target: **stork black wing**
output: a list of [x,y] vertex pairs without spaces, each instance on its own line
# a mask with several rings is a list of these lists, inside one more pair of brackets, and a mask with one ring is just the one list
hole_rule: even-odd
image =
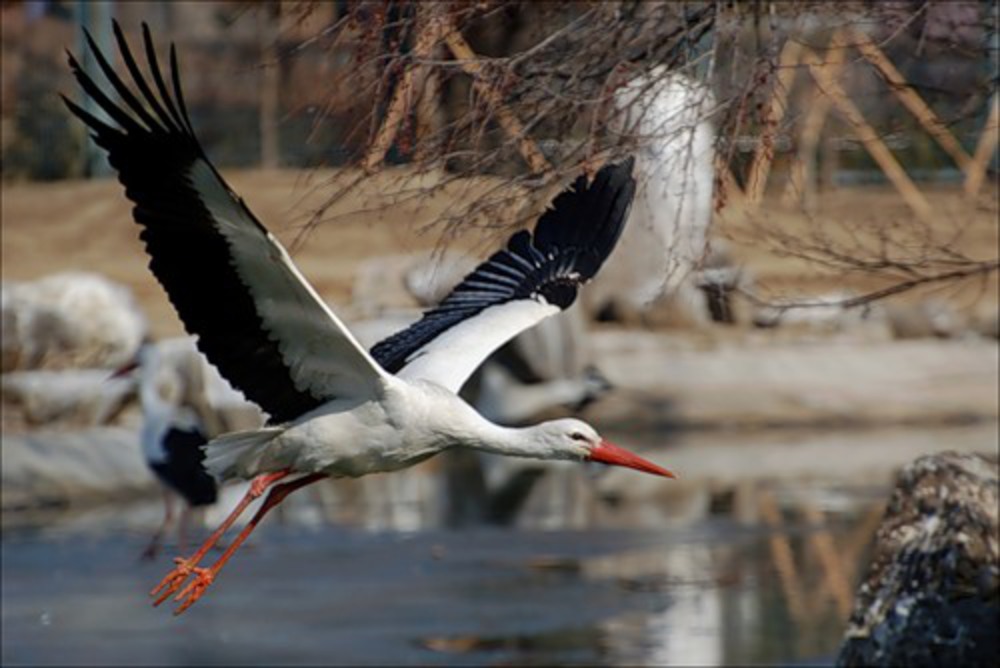
[[114,32],[122,58],[138,91],[138,96],[127,87],[87,34],[88,42],[105,77],[124,103],[120,107],[86,74],[71,53],[68,61],[80,86],[109,116],[113,124],[102,121],[64,97],[68,108],[89,126],[98,145],[105,149],[134,207],[133,216],[143,228],[141,237],[151,258],[150,268],[165,290],[189,332],[198,335],[198,347],[231,383],[270,415],[272,421],[288,421],[338,396],[359,396],[378,392],[382,371],[301,276],[284,249],[225,182],[207,158],[192,129],[181,90],[175,50],[170,51],[172,93],[161,74],[147,25],[142,25],[147,62],[157,93],[142,74],[117,23]]
[[558,195],[536,225],[533,235],[525,230],[512,235],[505,249],[497,252],[465,278],[439,305],[426,312],[418,322],[373,346],[371,353],[384,368],[407,378],[421,378],[434,381],[456,391],[491,352],[524,329],[574,303],[579,286],[592,278],[612,251],[622,231],[635,188],[632,158],[603,168],[589,185],[581,175],[570,188]]

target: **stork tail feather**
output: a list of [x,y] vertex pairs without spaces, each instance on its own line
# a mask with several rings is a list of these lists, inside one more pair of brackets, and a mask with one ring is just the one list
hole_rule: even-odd
[[220,482],[236,478],[250,478],[261,472],[268,446],[272,440],[285,431],[284,427],[270,427],[260,429],[235,432],[223,435],[211,441],[203,447],[206,455],[204,465],[208,472]]

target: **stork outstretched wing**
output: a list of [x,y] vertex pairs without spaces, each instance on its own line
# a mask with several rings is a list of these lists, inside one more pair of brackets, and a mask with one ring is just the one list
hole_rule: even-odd
[[469,274],[439,305],[427,311],[418,322],[375,345],[370,352],[381,365],[403,378],[431,380],[457,392],[488,355],[522,331],[574,303],[579,287],[593,277],[612,251],[622,231],[634,193],[633,159],[605,166],[589,184],[585,176],[578,177],[571,187],[559,194],[537,222],[533,234],[523,230],[513,235],[503,250],[498,251]]
[[211,164],[194,133],[182,93],[175,49],[170,50],[171,89],[162,75],[147,25],[142,24],[146,58],[155,90],[140,69],[117,22],[113,31],[123,60],[137,92],[131,91],[87,34],[88,43],[107,82],[122,101],[118,104],[69,56],[70,67],[84,92],[110,117],[107,123],[63,97],[70,110],[88,125],[97,144],[105,150],[134,206],[133,213],[151,259],[150,268],[169,296],[188,332],[198,335],[198,347],[232,384],[267,412],[273,422],[289,421],[335,398],[371,396],[379,392],[386,373],[361,346],[300,273],[281,244],[264,227]]

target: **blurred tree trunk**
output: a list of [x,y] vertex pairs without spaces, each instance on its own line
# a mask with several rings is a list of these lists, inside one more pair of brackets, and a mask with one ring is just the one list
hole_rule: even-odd
[[[75,11],[80,26],[91,34],[100,50],[104,53],[113,52],[111,26],[112,9],[109,0],[77,0]],[[104,177],[112,173],[104,151],[87,135],[83,157],[84,162],[83,169],[84,174],[90,177]],[[94,79],[100,80],[99,70],[95,59],[89,48],[85,48],[85,37],[81,29],[76,52],[81,54],[81,64],[85,72]],[[101,120],[109,120],[107,115],[99,107],[91,96],[83,96],[83,109]]]
[[[419,94],[415,109],[415,142],[414,160],[421,163],[435,158],[439,153],[442,132],[446,122],[442,89],[439,71],[434,68],[417,64],[414,88]],[[427,24],[432,21],[440,21],[445,20],[442,14],[442,8],[436,3],[429,3],[420,8],[424,15],[421,30],[433,29]],[[431,60],[440,60],[444,58],[444,50],[441,44],[436,43],[431,47],[430,56]]]
[[277,46],[281,9],[279,1],[271,1],[258,12],[258,32],[260,43],[261,58],[259,127],[261,144],[261,168],[270,169],[280,166],[280,149],[278,129],[278,122],[280,99],[280,68],[278,60],[279,55]]

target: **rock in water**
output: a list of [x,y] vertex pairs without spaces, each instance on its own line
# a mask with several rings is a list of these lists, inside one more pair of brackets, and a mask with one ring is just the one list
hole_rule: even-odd
[[995,666],[1000,648],[1000,598],[998,594],[998,478],[997,457],[948,452],[919,458],[902,471],[877,535],[873,559],[867,578],[858,590],[855,606],[837,662],[839,666],[885,665]]

